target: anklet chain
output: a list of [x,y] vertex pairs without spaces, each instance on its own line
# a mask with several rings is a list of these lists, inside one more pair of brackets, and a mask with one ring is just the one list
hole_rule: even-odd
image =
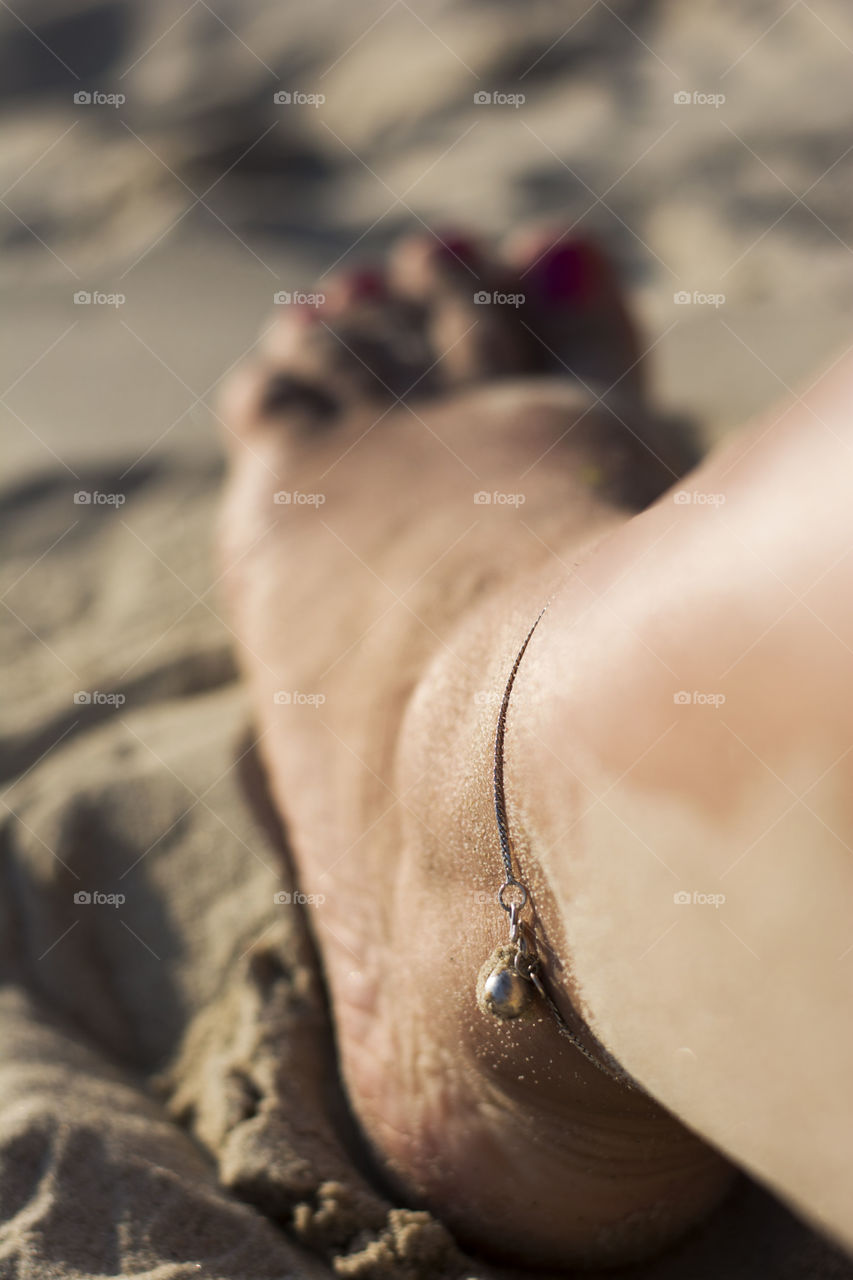
[[593,1053],[566,1021],[544,984],[534,925],[525,922],[519,917],[531,901],[528,888],[514,873],[513,850],[507,817],[504,783],[504,745],[508,707],[516,675],[532,635],[548,607],[547,603],[533,623],[518,652],[508,677],[499,712],[495,737],[493,778],[495,811],[505,878],[497,894],[498,903],[509,916],[510,931],[508,944],[497,948],[481,975],[478,993],[480,1003],[491,1013],[504,1020],[517,1018],[528,1009],[537,994],[551,1013],[561,1034],[592,1063],[611,1078],[622,1084],[631,1085],[630,1078],[607,1063],[604,1058]]

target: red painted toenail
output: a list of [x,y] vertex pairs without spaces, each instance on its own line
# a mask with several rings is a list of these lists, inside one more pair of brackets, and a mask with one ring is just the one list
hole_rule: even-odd
[[447,235],[439,237],[435,249],[435,254],[440,258],[452,262],[463,262],[470,265],[476,262],[479,256],[477,248],[473,241],[465,237],[456,235]]
[[585,241],[571,241],[565,244],[557,245],[544,256],[535,268],[544,295],[548,301],[561,302],[588,303],[603,294],[607,273],[607,269],[602,253],[595,245]]

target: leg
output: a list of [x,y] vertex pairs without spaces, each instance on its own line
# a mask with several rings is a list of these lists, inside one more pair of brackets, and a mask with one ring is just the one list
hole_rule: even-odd
[[538,852],[550,899],[565,937],[577,993],[598,1032],[625,1065],[673,1111],[849,1245],[852,1241],[849,1207],[853,1188],[853,1038],[847,1013],[853,1001],[853,814],[850,803],[853,724],[850,479],[852,452],[853,363],[848,359],[816,382],[801,399],[774,411],[706,462],[683,483],[689,495],[715,495],[718,501],[677,503],[670,494],[623,528],[563,583],[521,670],[509,768],[530,846]]

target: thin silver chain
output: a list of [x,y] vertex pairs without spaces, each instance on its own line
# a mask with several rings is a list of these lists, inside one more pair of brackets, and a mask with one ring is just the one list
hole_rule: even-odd
[[[626,1074],[614,1069],[587,1048],[568,1024],[541,979],[541,965],[533,929],[520,921],[520,913],[529,902],[529,889],[515,874],[506,808],[504,781],[504,747],[508,707],[516,675],[527,647],[536,628],[549,607],[546,603],[529,630],[516,656],[506,684],[498,717],[494,747],[494,804],[505,878],[498,893],[498,901],[510,917],[510,941],[518,946],[516,966],[533,984],[549,1009],[561,1034],[588,1060],[610,1078],[627,1087],[637,1087]],[[510,887],[517,890],[514,901],[505,901],[504,894]]]

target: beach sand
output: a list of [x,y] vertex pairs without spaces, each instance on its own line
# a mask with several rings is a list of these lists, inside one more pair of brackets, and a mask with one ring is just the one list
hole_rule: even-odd
[[[465,1255],[431,1215],[395,1203],[366,1162],[336,1074],[333,1035],[304,909],[274,897],[293,888],[286,849],[255,756],[251,711],[236,673],[212,548],[222,465],[215,384],[255,341],[274,296],[375,256],[400,229],[466,225],[501,235],[527,218],[556,217],[599,235],[618,258],[650,337],[660,403],[696,419],[711,442],[845,348],[853,267],[848,123],[853,97],[853,17],[839,0],[785,6],[696,3],[373,5],[64,4],[34,0],[23,19],[2,12],[3,325],[0,368],[9,450],[0,510],[4,556],[0,621],[9,677],[0,749],[4,786],[0,918],[0,1277],[57,1278],[445,1277],[456,1280],[509,1276]],[[641,1280],[847,1280],[853,1263],[746,1177],[713,1218],[660,1261],[611,1274]],[[81,91],[126,94],[121,107],[72,103]],[[326,96],[322,106],[273,103],[280,90]],[[480,92],[525,95],[522,106],[475,103]],[[125,295],[120,304],[74,302],[78,291]]]

